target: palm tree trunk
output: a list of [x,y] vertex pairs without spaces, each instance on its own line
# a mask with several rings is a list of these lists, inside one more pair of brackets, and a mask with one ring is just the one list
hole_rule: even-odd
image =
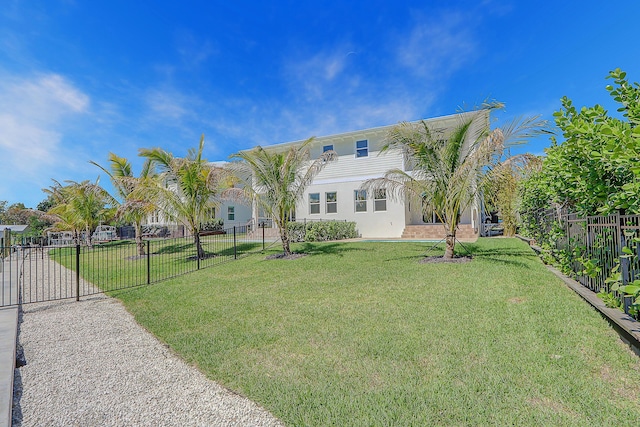
[[135,239],[137,247],[137,251],[139,256],[144,256],[145,254],[145,247],[144,242],[142,238],[142,232],[140,223],[136,221],[135,223],[134,221],[135,235]]
[[447,233],[445,240],[446,244],[446,247],[445,252],[443,258],[446,259],[453,259],[454,255],[455,243],[455,231],[452,233]]
[[198,230],[193,230],[194,242],[195,245],[197,250],[197,255],[198,259],[203,259],[205,258],[205,254],[201,244],[199,232]]
[[87,225],[85,230],[87,234],[86,233],[86,238],[87,244],[90,249],[92,249],[92,238],[89,226]]
[[283,249],[285,256],[287,256],[291,255],[290,242],[287,226],[287,221],[283,219],[277,223],[280,230],[280,235],[283,247]]

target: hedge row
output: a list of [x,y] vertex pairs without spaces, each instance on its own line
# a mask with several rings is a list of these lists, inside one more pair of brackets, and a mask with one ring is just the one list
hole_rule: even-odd
[[288,229],[291,242],[305,242],[339,240],[359,237],[358,236],[355,222],[329,221],[324,221],[320,222],[310,222],[306,223],[296,222],[292,222],[288,223]]

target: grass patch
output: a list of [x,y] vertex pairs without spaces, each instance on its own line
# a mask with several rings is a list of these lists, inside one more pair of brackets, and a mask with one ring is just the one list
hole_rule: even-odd
[[288,425],[406,425],[634,425],[640,418],[640,362],[623,344],[600,316],[544,268],[525,243],[512,239],[480,239],[476,244],[465,244],[473,254],[473,261],[461,264],[419,264],[429,245],[424,243],[307,243],[293,246],[293,250],[312,254],[299,259],[265,261],[265,255],[252,255],[243,259],[150,286],[114,293],[144,326],[209,377],[263,405]]

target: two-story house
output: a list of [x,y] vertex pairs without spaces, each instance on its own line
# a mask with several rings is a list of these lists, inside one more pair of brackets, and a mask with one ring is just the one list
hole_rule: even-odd
[[[315,138],[310,149],[311,158],[318,158],[323,151],[334,150],[338,155],[338,160],[327,165],[308,188],[296,208],[295,217],[297,221],[332,220],[356,221],[358,232],[365,238],[400,238],[441,239],[445,233],[443,226],[438,223],[434,215],[423,215],[423,207],[409,200],[394,200],[382,190],[373,195],[359,188],[368,179],[381,177],[390,169],[398,168],[407,171],[402,155],[399,151],[380,152],[389,131],[394,125],[380,127]],[[459,125],[462,118],[474,117],[474,126],[488,126],[489,114],[483,110],[474,112],[451,115],[425,120],[431,128],[446,131]],[[479,202],[463,213],[457,235],[461,238],[473,238],[478,235]],[[267,149],[285,149],[289,146],[302,143],[302,140],[269,146]],[[254,209],[254,221],[258,215]]]

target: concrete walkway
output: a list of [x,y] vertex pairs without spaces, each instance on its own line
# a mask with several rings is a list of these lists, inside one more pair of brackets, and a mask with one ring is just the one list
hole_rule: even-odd
[[16,354],[16,342],[18,318],[18,307],[9,307],[7,308],[0,308],[0,427],[11,426],[13,394],[13,384]]
[[18,283],[20,269],[14,258],[9,257],[1,261],[0,268],[0,306],[6,306],[0,308],[0,427],[11,426],[13,394],[13,386],[16,355],[16,345],[18,321],[18,306],[8,306],[19,302]]

